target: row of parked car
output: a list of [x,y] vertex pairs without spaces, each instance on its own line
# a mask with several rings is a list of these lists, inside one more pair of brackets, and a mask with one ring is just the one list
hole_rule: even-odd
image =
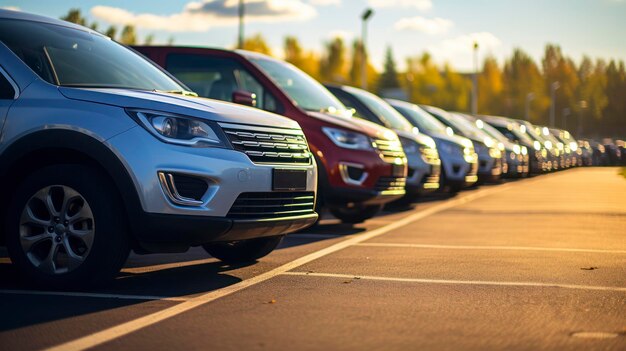
[[344,222],[357,223],[372,217],[390,202],[410,202],[423,193],[438,191],[456,192],[481,182],[496,182],[505,177],[521,177],[575,166],[595,164],[598,146],[589,141],[576,141],[569,132],[502,117],[467,115],[396,100],[386,100],[356,87],[323,85],[288,63],[256,53],[215,49],[162,46],[125,47],[90,29],[54,19],[0,9],[0,180],[6,189],[0,193],[0,243],[7,246],[11,259],[28,282],[48,286],[85,285],[105,281],[119,272],[131,249],[138,253],[181,252],[192,246],[202,246],[210,255],[229,263],[253,261],[275,250],[284,235],[315,224],[323,207]]

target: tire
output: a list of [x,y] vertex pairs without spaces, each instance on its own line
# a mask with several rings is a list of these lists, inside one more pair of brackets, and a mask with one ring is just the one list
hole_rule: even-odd
[[7,246],[12,262],[16,265],[21,278],[28,284],[39,287],[60,289],[97,285],[112,279],[124,264],[130,252],[126,216],[116,188],[108,177],[95,169],[87,166],[70,164],[49,166],[35,171],[18,184],[9,205],[4,224],[7,236]]
[[329,209],[332,214],[339,219],[344,223],[356,224],[364,222],[364,221],[373,217],[383,209],[383,205],[370,205],[368,206],[358,206],[350,208],[344,207],[334,207]]
[[242,263],[253,262],[271,253],[280,243],[284,236],[280,236],[264,237],[260,238],[245,240],[230,242],[217,242],[203,245],[203,247],[208,254],[226,263]]

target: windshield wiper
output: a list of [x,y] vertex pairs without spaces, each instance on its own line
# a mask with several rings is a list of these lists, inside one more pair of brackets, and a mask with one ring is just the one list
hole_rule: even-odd
[[194,92],[190,91],[182,90],[159,90],[155,89],[154,92],[164,93],[177,94],[184,96],[187,96],[198,97],[198,94]]

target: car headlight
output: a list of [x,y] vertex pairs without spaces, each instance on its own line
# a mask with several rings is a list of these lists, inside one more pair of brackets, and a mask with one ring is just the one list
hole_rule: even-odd
[[492,148],[494,147],[490,148],[489,149],[489,155],[491,158],[495,158],[497,159],[502,157],[502,153],[501,152],[498,148]]
[[520,154],[521,152],[521,148],[520,146],[516,144],[516,145],[513,146],[513,152],[516,154]]
[[522,155],[526,155],[528,154],[528,150],[526,146],[523,146],[522,145],[521,150]]
[[536,151],[537,149],[537,151],[541,150],[541,143],[539,141],[535,140],[533,143],[533,145]]
[[570,142],[569,144],[572,151],[577,151],[578,147],[577,143],[575,142]]
[[187,146],[198,147],[226,147],[226,143],[218,136],[217,125],[213,122],[198,119],[191,117],[156,111],[134,110],[128,110],[127,113],[145,129],[163,142]]
[[484,140],[484,144],[489,148],[493,147],[495,145],[495,141],[491,138],[489,137],[485,137]]
[[359,150],[369,150],[373,149],[372,142],[370,138],[366,135],[346,130],[334,128],[326,127],[321,128],[325,134],[338,146],[343,148]]

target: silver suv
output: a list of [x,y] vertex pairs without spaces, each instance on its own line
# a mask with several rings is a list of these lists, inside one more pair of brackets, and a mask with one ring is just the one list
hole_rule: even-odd
[[4,185],[0,195],[0,243],[7,246],[12,261],[29,282],[46,286],[84,285],[105,280],[115,275],[123,265],[131,249],[141,253],[186,251],[190,246],[203,246],[209,254],[227,262],[253,261],[271,252],[279,243],[283,235],[307,227],[315,222],[316,168],[303,133],[297,123],[289,119],[259,110],[192,96],[181,83],[133,51],[92,30],[57,20],[17,12],[0,10],[0,183]]

